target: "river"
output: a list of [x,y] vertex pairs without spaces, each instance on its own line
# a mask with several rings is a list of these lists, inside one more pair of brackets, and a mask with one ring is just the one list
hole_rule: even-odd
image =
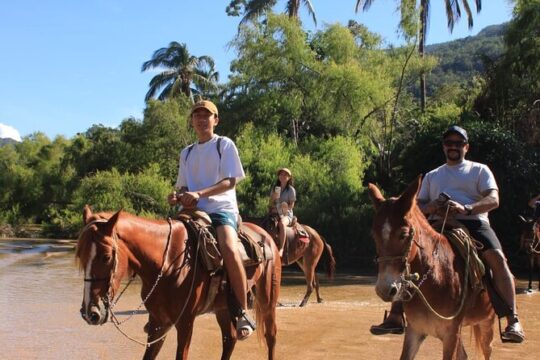
[[[79,315],[83,292],[83,275],[79,272],[74,260],[74,242],[47,240],[0,240],[0,359],[112,359],[117,360],[142,358],[144,348],[126,338],[110,323],[100,326],[88,326]],[[284,305],[277,310],[278,331],[277,358],[290,360],[345,359],[398,359],[401,351],[403,335],[374,336],[369,333],[369,325],[380,322],[385,309],[390,308],[374,294],[374,276],[340,274],[330,283],[320,274],[322,282],[321,294],[325,302],[317,305],[314,294],[306,308],[296,307],[302,298],[305,290],[302,276],[293,270],[285,271],[280,300]],[[522,344],[502,344],[497,335],[494,341],[493,359],[535,359],[540,348],[540,292],[525,293],[526,281],[518,278],[517,285],[519,313],[528,339]],[[221,351],[219,328],[213,315],[207,314],[197,318],[190,351],[190,359],[219,359]],[[266,348],[253,336],[246,341],[237,343],[232,359],[266,360]],[[122,314],[128,314],[140,304],[139,283],[134,282],[126,291],[116,309]],[[142,330],[147,318],[145,311],[140,311],[123,325],[124,332],[141,341],[146,340]],[[439,359],[443,356],[441,343],[434,338],[427,338],[416,359]],[[165,343],[158,359],[173,359],[176,351],[175,333],[171,332]],[[469,358],[481,358],[471,347],[472,341],[469,328],[464,328],[463,336]]]

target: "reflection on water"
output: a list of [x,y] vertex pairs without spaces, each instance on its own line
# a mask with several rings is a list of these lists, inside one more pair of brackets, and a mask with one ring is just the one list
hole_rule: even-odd
[[[0,240],[0,346],[2,359],[136,359],[142,357],[144,349],[119,333],[110,323],[102,326],[89,326],[80,317],[79,312],[83,290],[83,281],[74,260],[74,241],[39,240]],[[374,276],[338,275],[335,281],[329,283],[321,273],[321,295],[326,302],[317,305],[314,293],[306,309],[297,307],[305,292],[304,277],[299,273],[288,271],[285,275],[280,300],[285,306],[278,308],[278,334],[277,355],[278,359],[371,359],[376,358],[399,359],[403,337],[395,335],[375,337],[368,332],[370,324],[381,322],[384,309],[389,307],[377,298],[373,290]],[[527,295],[523,293],[526,283],[518,280],[519,291],[518,302],[528,341],[520,345],[502,344],[496,335],[493,359],[529,358],[540,350],[540,312],[536,309],[540,303],[540,295],[537,291]],[[189,359],[219,359],[221,350],[219,329],[212,314],[197,317]],[[119,318],[129,316],[140,304],[140,284],[136,280],[127,290],[117,307]],[[254,336],[243,343],[238,343],[232,358],[266,359],[265,349]],[[140,341],[146,340],[142,329],[147,319],[147,312],[140,310],[126,323],[123,330]],[[417,359],[441,358],[441,346],[437,339],[428,338],[419,353]],[[175,358],[176,350],[175,333],[171,331],[158,358],[163,359]],[[465,329],[464,340],[471,359],[475,353],[471,346],[469,330]]]

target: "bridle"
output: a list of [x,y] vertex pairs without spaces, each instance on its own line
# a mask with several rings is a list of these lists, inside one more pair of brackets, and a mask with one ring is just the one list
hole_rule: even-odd
[[[113,285],[118,263],[118,236],[116,232],[112,233],[113,243],[113,264],[109,278],[85,278],[84,282],[91,282],[108,281],[108,289],[105,296],[100,297],[106,309],[106,316],[111,316],[111,321],[120,333],[130,340],[146,347],[163,340],[171,329],[177,324],[187,307],[188,301],[186,300],[183,307],[175,321],[161,336],[151,341],[141,342],[135,339],[123,331],[119,326],[133,317],[148,300],[156,288],[164,273],[164,269],[170,245],[172,234],[172,222],[171,218],[167,218],[169,226],[169,232],[160,270],[155,282],[146,296],[139,305],[126,319],[119,321],[113,310],[121,297],[136,276],[134,275],[114,301],[114,290]],[[199,249],[199,242],[197,240],[195,250],[194,271],[189,292],[187,298],[188,300],[193,292],[195,282]],[[80,232],[79,239],[81,238],[83,233],[96,223],[107,223],[108,219],[97,219],[87,224]],[[81,314],[85,319],[86,317],[81,308]],[[97,231],[100,235],[104,236],[101,232]],[[90,303],[91,306],[96,304]]]
[[[396,256],[390,256],[376,257],[374,262],[378,263],[396,261],[398,260],[404,262],[405,268],[401,275],[401,301],[406,302],[411,301],[415,294],[418,294],[428,309],[435,315],[441,319],[447,320],[451,320],[457,317],[462,311],[468,290],[469,272],[469,266],[465,265],[464,284],[459,306],[455,313],[449,316],[444,316],[438,313],[429,303],[420,289],[420,287],[427,279],[433,270],[431,268],[423,275],[421,280],[419,273],[410,273],[410,263],[409,259],[413,244],[414,242],[420,250],[423,248],[415,237],[415,228],[409,224],[410,230],[405,249],[402,255]],[[469,264],[471,250],[468,241],[467,244],[467,257],[465,260],[465,264]],[[444,226],[448,215],[449,206],[448,205],[441,232],[441,237],[444,230]],[[413,282],[420,280],[417,285]]]
[[410,231],[408,236],[406,240],[406,245],[402,255],[392,256],[378,256],[374,259],[377,264],[386,262],[401,261],[404,265],[405,269],[401,272],[401,276],[402,282],[408,282],[412,280],[416,281],[420,278],[418,273],[411,274],[410,269],[410,263],[409,258],[413,243],[415,243],[419,248],[423,248],[422,247],[415,238],[415,228],[412,226],[410,226]]

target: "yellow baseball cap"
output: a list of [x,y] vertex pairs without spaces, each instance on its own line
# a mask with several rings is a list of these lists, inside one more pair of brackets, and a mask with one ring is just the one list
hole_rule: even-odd
[[215,104],[212,102],[208,100],[203,100],[197,102],[192,106],[190,115],[191,115],[198,109],[203,108],[209,111],[213,114],[218,115],[218,110]]

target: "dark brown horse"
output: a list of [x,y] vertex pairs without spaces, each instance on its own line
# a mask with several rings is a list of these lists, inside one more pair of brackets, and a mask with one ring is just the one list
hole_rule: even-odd
[[[307,232],[309,241],[303,241],[295,235],[293,227],[287,227],[286,233],[287,241],[281,265],[286,266],[295,263],[301,268],[305,276],[307,287],[306,292],[299,306],[302,307],[306,305],[314,289],[316,293],[318,303],[323,302],[319,289],[319,280],[316,272],[316,268],[324,252],[326,260],[326,272],[329,279],[333,278],[335,271],[336,263],[331,246],[326,241],[317,231],[309,226],[302,224],[303,229]],[[264,228],[272,237],[277,244],[278,230],[277,223],[275,215],[269,215],[263,218],[247,218],[246,220],[257,224]]]
[[481,349],[485,359],[490,357],[492,350],[491,344],[494,336],[493,326],[495,318],[495,314],[485,290],[473,290],[467,283],[467,275],[463,258],[455,252],[448,239],[432,228],[416,204],[416,197],[421,181],[420,177],[405,190],[401,197],[385,199],[375,185],[369,184],[369,194],[376,210],[372,230],[377,252],[378,274],[375,290],[378,296],[385,302],[400,300],[404,301],[404,308],[408,323],[401,355],[401,359],[414,359],[424,339],[429,335],[436,337],[443,342],[443,359],[466,359],[466,355],[461,338],[461,327],[471,325],[475,336],[477,348]]
[[538,286],[538,290],[540,290],[540,219],[536,221],[532,219],[527,219],[520,216],[521,224],[522,225],[520,243],[520,250],[525,251],[528,259],[529,274],[528,291],[532,291],[532,285],[534,269],[536,268],[539,281]]
[[[212,288],[211,284],[214,279],[198,259],[198,243],[189,237],[185,225],[180,221],[148,220],[120,211],[114,214],[106,213],[93,214],[89,208],[85,207],[83,216],[85,225],[80,234],[76,254],[85,276],[85,286],[81,314],[89,325],[100,325],[106,322],[109,315],[115,319],[112,309],[122,279],[129,275],[137,274],[142,282],[141,297],[150,317],[145,329],[148,333],[144,359],[155,359],[163,344],[165,335],[174,325],[177,331],[177,346],[176,359],[187,359],[195,317],[203,311],[214,310],[222,333],[223,346],[222,359],[229,359],[237,340],[237,333],[227,305],[228,293],[220,286]],[[280,288],[281,266],[277,249],[269,235],[257,225],[243,223],[249,228],[264,236],[264,241],[270,245],[274,259],[246,269],[249,286],[256,285],[255,307],[257,330],[265,338],[268,349],[268,359],[274,359],[277,329],[275,310]],[[209,307],[206,301],[210,289],[218,291],[214,301]]]

